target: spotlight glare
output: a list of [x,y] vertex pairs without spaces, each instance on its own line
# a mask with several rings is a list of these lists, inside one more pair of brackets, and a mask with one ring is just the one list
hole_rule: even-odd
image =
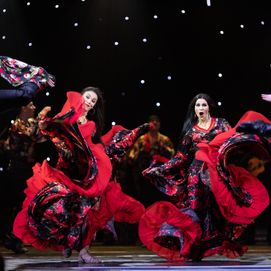
[[222,73],[218,73],[218,77],[222,78],[221,77],[223,76]]
[[60,7],[59,6],[57,3],[55,6],[56,9]]
[[15,121],[13,120],[9,121],[12,123],[10,124],[14,124]]
[[112,126],[116,125],[116,123],[117,122],[113,121],[111,123]]
[[241,23],[240,28],[242,28],[243,30],[244,26],[243,23],[242,25]]
[[114,45],[117,46],[119,45],[119,42],[115,41],[117,42],[114,42]]
[[170,80],[173,78],[169,75],[168,77],[167,75],[167,79]]
[[30,6],[31,3],[29,2],[28,1],[26,5],[29,6]]
[[0,170],[1,172],[4,171],[3,167],[0,167]]
[[32,42],[29,42],[28,45],[30,47],[33,45]]
[[224,33],[223,29],[222,31],[221,29],[220,34],[223,35]]
[[3,9],[2,12],[5,13],[6,11],[6,9]]
[[92,47],[89,45],[87,45],[86,48],[88,50]]
[[219,107],[220,106],[223,104],[220,102],[217,103]]
[[3,34],[2,39],[5,40],[6,38],[5,34],[4,36]]
[[49,161],[51,160],[50,157],[47,157],[46,160]]
[[261,21],[261,25],[264,25],[266,23],[263,21]]
[[124,19],[126,20],[124,21],[126,21],[130,20],[129,19],[128,15],[127,17],[126,15]]
[[181,13],[184,14],[187,12],[185,10],[181,10]]
[[154,19],[158,19],[158,16],[156,15],[153,16]]
[[140,82],[141,84],[145,84],[145,80],[141,80]]
[[51,94],[48,92],[47,91],[45,95],[48,96]]
[[156,106],[159,107],[160,107],[160,102],[156,102]]
[[76,23],[75,21],[74,26],[77,27],[78,25],[77,21]]
[[148,41],[146,40],[148,39],[144,38],[141,40],[145,43]]

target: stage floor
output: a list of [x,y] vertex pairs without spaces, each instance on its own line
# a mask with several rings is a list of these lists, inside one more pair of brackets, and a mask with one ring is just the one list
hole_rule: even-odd
[[30,247],[26,247],[30,250],[25,254],[21,255],[17,255],[0,246],[0,254],[4,257],[5,265],[5,271],[17,270],[28,271],[43,271],[47,270],[70,271],[80,271],[95,270],[103,271],[132,270],[195,270],[199,271],[204,270],[222,271],[229,270],[241,270],[260,271],[271,270],[271,246],[249,246],[249,252],[240,258],[232,260],[221,256],[209,257],[200,262],[187,262],[183,264],[169,263],[148,251],[144,247],[136,246],[106,246],[98,245],[92,247],[91,251],[94,256],[96,256],[104,262],[97,264],[86,264],[78,263],[77,256],[79,255],[75,252],[70,258],[66,259],[60,254],[62,253],[49,250],[41,252]]

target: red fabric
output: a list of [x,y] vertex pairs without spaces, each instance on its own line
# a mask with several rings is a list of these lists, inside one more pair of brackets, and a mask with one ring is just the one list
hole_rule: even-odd
[[216,147],[220,147],[224,142],[226,140],[234,134],[236,133],[236,129],[240,124],[244,122],[251,121],[261,120],[269,124],[271,124],[271,121],[263,115],[257,112],[253,111],[247,111],[241,118],[233,128],[228,130],[229,131],[220,134],[215,137],[209,144],[211,146]]
[[122,130],[127,130],[127,129],[120,125],[114,125],[108,132],[101,137],[102,141],[105,145],[108,145],[111,141],[114,135],[118,132]]
[[106,191],[105,196],[108,203],[108,207],[114,215],[114,217],[115,221],[119,222],[136,223],[138,222],[145,211],[145,208],[143,204],[122,192],[121,187],[119,183],[113,182],[115,183],[110,183]]
[[154,154],[156,155],[153,155],[153,161],[162,162],[160,163],[165,163],[169,161],[170,159],[166,157],[162,156],[158,154]]
[[[184,213],[172,204],[173,203],[163,201],[159,201],[150,206],[140,220],[139,227],[139,235],[142,242],[149,250],[153,251],[160,256],[166,258],[167,260],[174,261],[183,262],[188,257],[191,247],[194,243],[201,235],[201,229],[199,224],[193,221],[191,217]],[[183,232],[184,244],[180,251],[171,250],[167,248],[163,247],[153,241],[158,232],[159,232],[161,225],[165,222],[180,229]]]
[[271,123],[267,118],[259,113],[252,111],[248,111],[243,115],[234,128],[217,136],[208,144],[202,143],[197,145],[199,149],[196,154],[196,159],[205,161],[208,167],[210,174],[211,188],[223,216],[230,222],[240,224],[251,224],[257,216],[269,205],[269,198],[267,190],[260,181],[246,170],[240,167],[232,165],[228,165],[227,168],[235,184],[241,187],[251,195],[253,200],[251,206],[247,207],[238,205],[232,194],[227,187],[220,176],[216,168],[217,159],[218,155],[218,151],[221,145],[234,134],[236,133],[236,127],[244,122],[258,120],[262,120],[267,123]]
[[145,211],[144,206],[138,201],[123,193],[119,184],[115,182],[110,182],[108,185],[104,194],[102,197],[100,207],[98,210],[94,209],[91,209],[89,215],[89,223],[90,227],[88,232],[88,236],[83,241],[85,246],[90,244],[90,242],[95,235],[96,231],[105,227],[108,221],[114,217],[114,220],[120,222],[134,223],[138,222],[141,217]]
[[78,92],[70,91],[66,93],[67,99],[62,109],[58,115],[62,115],[66,113],[72,108],[75,110],[75,114],[70,118],[64,121],[71,123],[72,125],[83,113],[85,111],[84,106],[84,99],[80,93]]

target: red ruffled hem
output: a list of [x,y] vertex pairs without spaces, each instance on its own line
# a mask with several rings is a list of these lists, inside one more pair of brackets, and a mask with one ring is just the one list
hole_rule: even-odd
[[238,243],[226,241],[224,241],[221,246],[210,249],[204,252],[203,257],[208,257],[216,255],[223,255],[231,259],[240,257],[245,253],[248,251],[248,247],[246,245],[242,245]]
[[[142,242],[148,249],[154,252],[158,255],[170,261],[174,261],[183,262],[188,256],[192,245],[194,244],[195,240],[201,236],[201,230],[200,225],[194,222],[190,216],[182,212],[171,203],[163,201],[159,201],[150,206],[145,213],[141,218],[139,224],[139,235]],[[157,243],[154,242],[154,238],[160,230],[161,225],[165,222],[179,229],[183,232],[183,237],[184,241],[183,246],[180,251],[172,250],[161,246]]]
[[267,123],[271,123],[268,119],[259,113],[252,111],[248,111],[243,116],[236,125],[236,126],[228,131],[218,135],[208,144],[201,143],[197,145],[199,149],[196,153],[196,159],[206,162],[210,175],[211,188],[223,216],[230,222],[238,224],[251,224],[257,216],[269,205],[269,195],[264,185],[259,180],[259,179],[251,174],[246,170],[244,168],[232,165],[227,165],[227,168],[231,176],[233,182],[236,186],[241,188],[252,196],[252,204],[248,207],[238,205],[236,200],[231,192],[219,174],[216,168],[217,159],[219,154],[218,151],[224,142],[229,139],[232,135],[236,133],[235,129],[242,123],[247,121],[262,120]]
[[[115,182],[110,182],[101,198],[101,204],[99,209],[91,208],[88,214],[88,228],[86,234],[83,238],[82,243],[82,247],[89,245],[93,239],[97,230],[104,228],[107,222],[113,218],[117,221],[132,223],[138,222],[145,210],[144,206],[139,202],[130,197],[121,191],[121,188],[119,184]],[[39,184],[35,187],[35,191],[28,189],[27,192],[27,196],[23,204],[22,210],[17,214],[14,224],[13,230],[15,235],[23,241],[23,243],[30,244],[34,247],[41,250],[49,248],[56,250],[64,250],[63,246],[50,243],[50,241],[39,240],[37,232],[32,232],[28,225],[28,207],[38,191],[48,183],[44,182],[43,184]]]

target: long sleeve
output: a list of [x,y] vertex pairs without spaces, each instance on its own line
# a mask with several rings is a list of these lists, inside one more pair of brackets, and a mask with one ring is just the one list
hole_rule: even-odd
[[117,133],[116,133],[112,139],[111,143],[106,147],[107,152],[110,158],[114,160],[119,160],[125,156],[127,152],[141,135],[145,133],[149,130],[149,125],[150,124],[146,123],[134,129],[130,130],[121,130]]

